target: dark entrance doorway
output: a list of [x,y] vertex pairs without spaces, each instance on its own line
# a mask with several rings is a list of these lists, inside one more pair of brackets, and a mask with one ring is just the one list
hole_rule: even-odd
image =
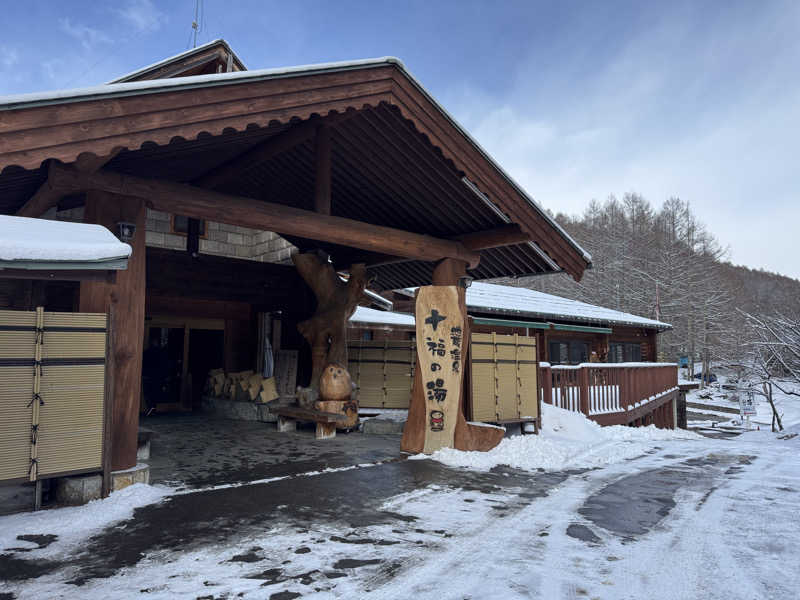
[[193,411],[199,411],[201,407],[202,393],[208,372],[214,369],[222,367],[224,363],[224,331],[208,329],[189,329],[188,371],[191,382],[191,406]]
[[147,319],[145,327],[146,332],[142,374],[143,386],[142,412],[186,412],[200,410],[203,387],[209,370],[224,366],[224,320],[184,318],[167,316],[154,316]]

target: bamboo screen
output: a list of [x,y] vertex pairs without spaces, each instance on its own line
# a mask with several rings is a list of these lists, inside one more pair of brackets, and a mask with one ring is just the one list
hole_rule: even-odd
[[0,311],[0,480],[28,478],[32,481],[42,476],[75,471],[101,469],[102,461],[106,340],[106,316],[101,314],[45,312],[40,308],[35,311]]
[[471,340],[472,408],[471,419],[475,421],[493,422],[534,419],[538,417],[538,395],[536,338],[527,336],[473,333]]
[[359,406],[370,408],[389,408],[408,409],[413,381],[416,346],[414,341],[406,340],[387,340],[383,341],[356,341],[348,343],[349,369],[352,379],[359,387]]

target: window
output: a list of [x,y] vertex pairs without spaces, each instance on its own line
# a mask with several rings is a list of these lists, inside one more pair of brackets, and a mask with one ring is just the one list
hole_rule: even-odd
[[[189,217],[181,215],[173,215],[171,220],[172,226],[172,232],[181,235],[188,235]],[[206,224],[205,220],[201,219],[199,221],[198,233],[199,237],[206,237]]]
[[567,341],[549,341],[549,361],[553,364],[577,364],[588,361],[589,356],[590,346],[588,342],[576,340],[571,340]]
[[641,362],[642,358],[641,347],[640,343],[635,343],[612,342],[609,348],[608,362],[612,363],[631,362]]

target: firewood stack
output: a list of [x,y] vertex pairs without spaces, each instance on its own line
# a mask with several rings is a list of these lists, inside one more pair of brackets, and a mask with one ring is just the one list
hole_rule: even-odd
[[233,401],[265,403],[278,398],[275,378],[265,378],[251,370],[231,373],[225,373],[223,369],[214,369],[209,372],[204,392],[215,397]]

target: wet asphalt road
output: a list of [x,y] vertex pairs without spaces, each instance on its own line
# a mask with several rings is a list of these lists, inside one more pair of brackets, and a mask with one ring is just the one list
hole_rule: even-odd
[[[157,432],[153,447],[155,479],[170,480],[184,490],[161,503],[138,508],[131,519],[114,525],[87,541],[72,555],[59,560],[26,560],[25,552],[10,548],[0,549],[0,581],[20,583],[63,571],[77,591],[87,581],[109,577],[155,553],[185,552],[209,546],[219,546],[251,534],[262,533],[278,524],[303,532],[327,524],[346,530],[386,524],[401,538],[404,532],[419,532],[413,517],[380,509],[389,498],[433,485],[443,489],[460,489],[504,498],[494,507],[499,515],[513,518],[514,513],[544,497],[569,478],[583,476],[585,471],[528,474],[501,467],[488,474],[452,469],[432,461],[406,460],[399,452],[398,436],[338,436],[333,444],[313,440],[309,433],[277,434],[258,423],[254,427],[178,419],[153,425]],[[670,466],[645,470],[611,480],[588,496],[578,512],[585,523],[570,524],[565,533],[590,545],[600,542],[599,530],[631,541],[651,530],[674,509],[676,492],[687,487],[711,494],[719,478],[734,473],[753,458],[725,454],[700,458],[673,457]],[[344,558],[335,564],[321,566],[329,579],[346,576],[342,569],[358,567]],[[267,582],[280,580],[282,570],[279,563],[254,575]],[[242,562],[264,561],[260,547],[232,559]],[[395,539],[354,539],[347,543],[381,545],[398,543]],[[359,467],[307,476],[306,472],[360,465]],[[274,477],[284,478],[262,483],[234,484]],[[299,554],[310,550],[301,546],[290,551]],[[41,545],[53,540],[42,537]]]

